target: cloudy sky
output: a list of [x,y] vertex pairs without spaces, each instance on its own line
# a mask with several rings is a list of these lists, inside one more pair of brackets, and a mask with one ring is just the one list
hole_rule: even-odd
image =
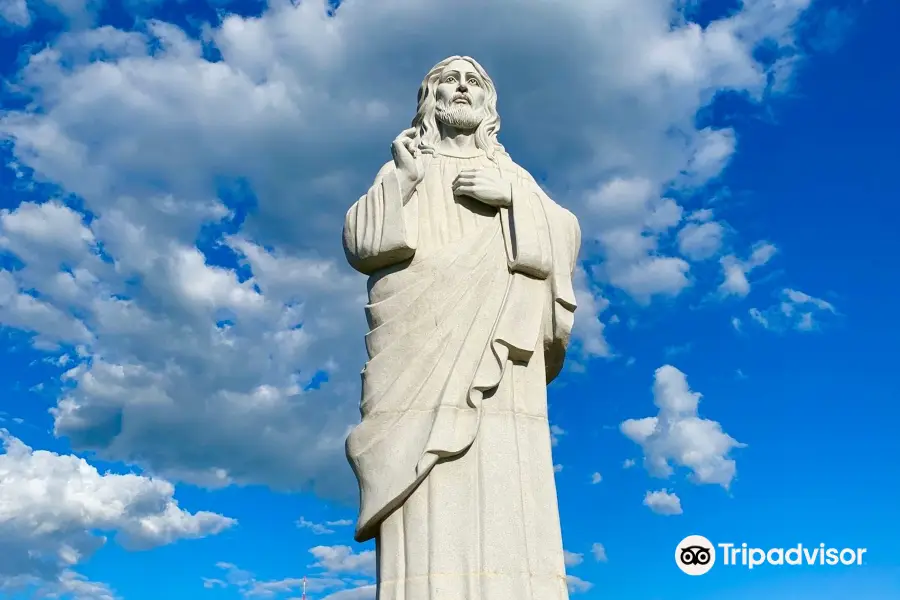
[[[365,281],[345,264],[339,241],[342,216],[389,157],[388,142],[410,123],[420,79],[433,64],[452,53],[476,56],[497,82],[504,145],[582,224],[576,333],[565,372],[549,389],[563,530],[571,592],[585,598],[886,600],[900,596],[896,508],[900,487],[896,360],[898,273],[897,222],[900,79],[894,33],[900,7],[888,0],[456,0],[349,0],[345,3],[166,0],[0,0],[0,443],[0,597],[99,600],[298,598],[306,575],[310,600],[373,599],[373,547],[351,542],[356,484],[343,456],[343,438],[358,416]],[[687,578],[673,565],[674,546],[688,534],[763,547],[804,545],[869,548],[862,567],[717,568],[703,578]]]

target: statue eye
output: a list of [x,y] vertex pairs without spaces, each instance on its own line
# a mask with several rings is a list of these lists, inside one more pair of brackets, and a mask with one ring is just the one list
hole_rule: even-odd
[[468,83],[469,85],[478,86],[480,85],[480,83],[477,79],[473,78],[468,79]]
[[445,78],[445,82],[450,83],[452,83],[456,81],[456,78],[453,76],[448,76]]

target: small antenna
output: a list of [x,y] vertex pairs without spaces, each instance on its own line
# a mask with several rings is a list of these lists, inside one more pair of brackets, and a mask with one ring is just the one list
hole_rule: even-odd
[[302,579],[302,591],[301,600],[307,600],[307,592],[306,594],[307,586],[307,579],[305,575]]

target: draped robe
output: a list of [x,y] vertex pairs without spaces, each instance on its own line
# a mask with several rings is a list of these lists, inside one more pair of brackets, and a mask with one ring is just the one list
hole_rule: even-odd
[[[384,166],[370,190],[351,207],[345,219],[343,248],[352,267],[370,276],[366,342],[369,359],[362,372],[361,422],[350,434],[345,448],[360,486],[360,508],[355,537],[359,541],[376,538],[378,600],[566,600],[567,594],[545,389],[561,370],[575,310],[572,276],[580,244],[580,231],[576,217],[549,198],[525,171],[500,152],[491,160],[480,152],[472,156],[423,155],[425,176],[405,204],[392,163]],[[496,209],[452,192],[451,185],[460,169],[493,168],[513,186],[511,207]]]

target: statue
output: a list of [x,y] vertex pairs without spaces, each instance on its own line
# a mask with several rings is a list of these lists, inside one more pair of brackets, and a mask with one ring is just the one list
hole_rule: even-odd
[[580,245],[580,227],[574,215],[550,199],[527,172],[512,161],[496,137],[500,127],[494,83],[473,58],[454,56],[437,63],[421,84],[413,126],[395,139],[391,147],[393,159],[380,170],[371,188],[347,212],[342,236],[349,265],[369,276],[366,315],[370,329],[365,338],[369,359],[362,372],[361,423],[351,431],[345,448],[360,487],[360,509],[355,535],[356,541],[376,540],[378,600],[564,600],[568,598],[547,409],[547,385],[560,373],[574,319],[575,301],[572,278]]

